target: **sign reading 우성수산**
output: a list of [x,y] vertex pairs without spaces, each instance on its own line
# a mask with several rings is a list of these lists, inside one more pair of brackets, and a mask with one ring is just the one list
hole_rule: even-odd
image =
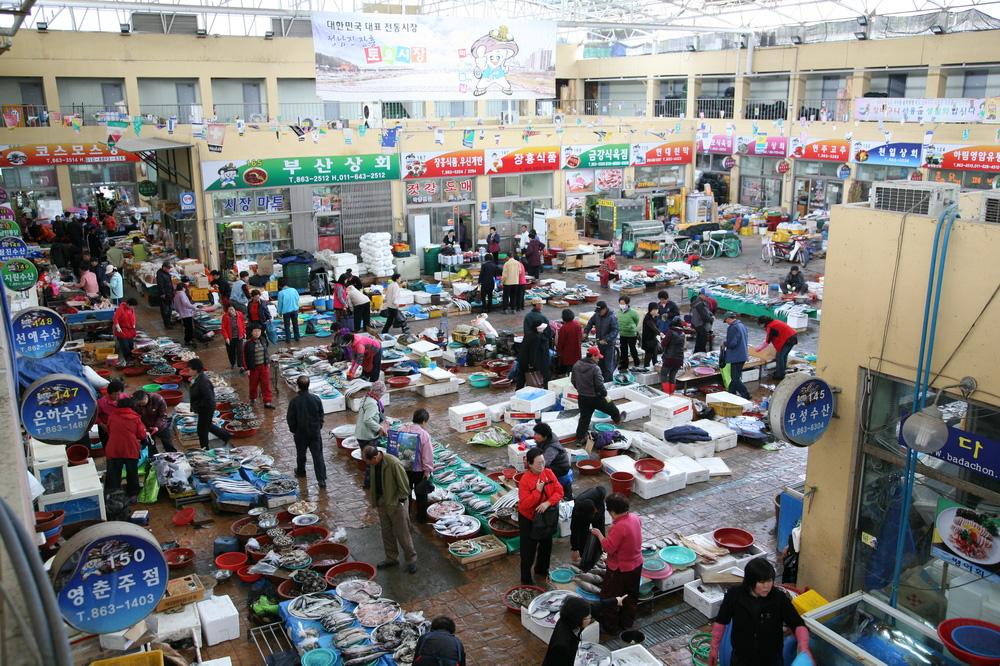
[[806,447],[815,444],[829,426],[834,413],[833,392],[830,386],[821,379],[797,373],[785,378],[778,386],[772,396],[769,412],[769,420],[772,430],[776,436],[798,446]]

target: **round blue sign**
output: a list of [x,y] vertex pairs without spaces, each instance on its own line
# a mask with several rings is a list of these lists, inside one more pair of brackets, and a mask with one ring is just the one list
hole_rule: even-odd
[[23,310],[15,314],[12,321],[12,328],[15,351],[21,356],[36,359],[48,357],[60,351],[68,338],[68,329],[66,323],[59,314],[52,310],[47,308],[36,307]]
[[0,262],[6,262],[15,258],[25,258],[28,254],[27,244],[21,238],[14,236],[8,236],[4,237],[0,237]]
[[775,434],[797,446],[807,447],[815,443],[829,427],[834,411],[833,392],[829,385],[821,379],[797,373],[783,380],[773,394],[769,410],[770,423]]
[[101,634],[124,630],[142,620],[153,612],[165,593],[168,581],[168,567],[160,547],[149,535],[136,532],[137,527],[129,523],[109,522],[83,531],[84,539],[79,541],[75,535],[65,546],[70,552],[53,571],[53,585],[62,617],[68,624],[86,633]]
[[52,374],[41,378],[30,385],[24,393],[21,401],[20,412],[22,425],[30,436],[47,443],[74,443],[86,436],[96,413],[96,397],[90,385],[78,377],[62,374]]

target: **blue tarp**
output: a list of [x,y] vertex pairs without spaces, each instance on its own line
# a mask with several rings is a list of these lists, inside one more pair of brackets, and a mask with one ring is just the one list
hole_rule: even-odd
[[18,359],[18,381],[23,390],[35,381],[49,374],[68,374],[86,380],[79,354],[75,352],[59,352],[51,356],[43,359],[31,359],[22,357]]

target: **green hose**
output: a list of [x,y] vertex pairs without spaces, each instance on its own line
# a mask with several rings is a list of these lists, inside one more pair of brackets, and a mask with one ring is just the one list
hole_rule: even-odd
[[697,633],[692,636],[688,643],[688,647],[692,654],[692,663],[696,666],[708,666],[711,647],[712,636],[708,633]]

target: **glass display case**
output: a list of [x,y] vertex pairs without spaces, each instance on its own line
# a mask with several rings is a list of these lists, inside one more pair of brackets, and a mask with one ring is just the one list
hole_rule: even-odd
[[287,188],[276,189],[248,190],[213,194],[213,206],[218,229],[224,265],[230,266],[239,261],[254,261],[261,255],[271,255],[293,248],[289,197]]
[[340,252],[342,248],[342,200],[339,186],[312,188],[312,199],[314,218],[316,223],[319,249]]
[[816,663],[825,666],[932,666],[958,666],[962,663],[952,657],[931,628],[906,614],[863,592],[857,592],[804,614],[803,618],[811,633],[810,650]]

